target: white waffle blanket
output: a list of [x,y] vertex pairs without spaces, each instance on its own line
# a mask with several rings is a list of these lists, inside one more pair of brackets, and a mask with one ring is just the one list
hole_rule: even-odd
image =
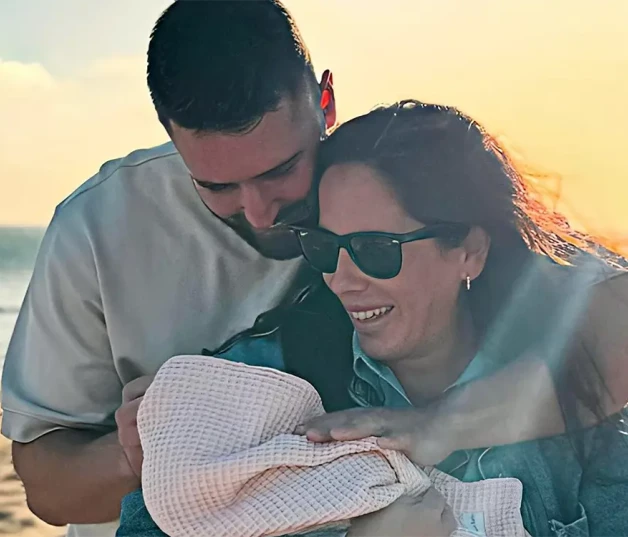
[[382,509],[402,495],[420,495],[434,483],[452,506],[461,526],[459,535],[519,537],[525,535],[519,512],[522,492],[520,482],[513,479],[497,479],[471,484],[462,483],[433,469],[425,473],[400,453],[380,449],[373,438],[359,441],[316,444],[299,435],[292,434],[297,425],[324,412],[319,395],[308,382],[280,371],[201,356],[180,356],[171,359],[161,368],[143,400],[138,415],[138,428],[144,452],[143,489],[147,509],[160,528],[171,537],[256,537],[282,535],[345,523],[354,517]]

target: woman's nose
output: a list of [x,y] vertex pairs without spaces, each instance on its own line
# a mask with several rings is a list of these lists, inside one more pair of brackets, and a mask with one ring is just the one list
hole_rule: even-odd
[[333,293],[339,296],[347,293],[365,290],[368,285],[368,277],[362,273],[353,261],[346,250],[341,249],[338,259],[336,270],[334,273],[324,275],[325,282]]

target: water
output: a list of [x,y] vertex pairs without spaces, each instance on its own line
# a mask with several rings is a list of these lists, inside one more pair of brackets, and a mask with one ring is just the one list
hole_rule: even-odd
[[0,363],[3,362],[16,319],[30,279],[38,248],[44,233],[44,229],[38,228],[0,228]]

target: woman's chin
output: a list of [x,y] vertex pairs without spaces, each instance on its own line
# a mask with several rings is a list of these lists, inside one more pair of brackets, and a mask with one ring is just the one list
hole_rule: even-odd
[[366,334],[362,335],[358,333],[358,337],[361,350],[369,357],[380,362],[388,362],[394,360],[395,354],[395,348],[390,339]]

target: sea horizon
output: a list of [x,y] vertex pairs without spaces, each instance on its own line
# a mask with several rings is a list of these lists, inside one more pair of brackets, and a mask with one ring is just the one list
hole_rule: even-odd
[[0,364],[3,363],[8,346],[32,273],[39,246],[46,230],[46,226],[11,226],[1,225],[0,230]]

